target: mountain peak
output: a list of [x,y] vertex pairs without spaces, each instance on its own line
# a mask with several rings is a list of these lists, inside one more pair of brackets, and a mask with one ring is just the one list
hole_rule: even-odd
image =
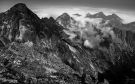
[[104,15],[104,13],[103,12],[100,12],[96,14],[100,14]]
[[99,12],[95,14],[97,17],[105,17],[105,14],[103,12]]
[[65,17],[70,17],[68,13],[64,13],[60,16]]
[[108,19],[113,19],[121,22],[122,20],[118,15],[113,13],[112,15],[108,15]]
[[64,13],[58,17],[57,20],[61,19],[68,20],[71,18],[69,14],[68,13]]
[[13,6],[15,7],[25,7],[27,6],[23,3],[18,3]]
[[[19,3],[17,4],[12,7],[7,11],[2,14],[5,14],[1,17],[3,18],[0,18],[1,22],[0,23],[5,26],[4,27],[5,29],[1,32],[6,32],[1,34],[3,35],[0,35],[0,37],[2,36],[7,39],[8,39],[12,42],[14,41],[25,42],[29,40],[30,41],[31,41],[35,42],[35,38],[32,36],[38,36],[39,33],[42,28],[42,25],[39,17],[28,8],[27,7],[26,5],[22,3]],[[9,35],[5,35],[5,33],[7,34]],[[6,29],[9,28],[9,30]],[[28,25],[30,26],[27,26]],[[21,33],[18,33],[19,32]]]
[[27,6],[23,3],[17,3],[19,4],[15,4],[12,8],[9,9],[13,11],[19,11],[24,12],[28,10],[29,10]]
[[111,16],[118,18],[121,18],[119,16],[113,13]]
[[72,25],[71,24],[76,22],[73,17],[72,17],[67,13],[63,13],[63,14],[59,16],[56,20],[57,22],[65,28],[71,28]]
[[102,12],[98,12],[98,13],[91,15],[93,14],[89,14],[91,13],[86,14],[86,17],[93,18],[101,18],[105,19],[106,15]]

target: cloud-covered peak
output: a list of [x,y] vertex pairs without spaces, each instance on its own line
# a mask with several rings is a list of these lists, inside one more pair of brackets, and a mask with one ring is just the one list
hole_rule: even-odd
[[124,23],[127,23],[135,21],[135,18],[134,13],[120,10],[116,10],[107,8],[100,8],[86,7],[48,7],[50,8],[46,7],[45,8],[41,8],[34,11],[36,11],[35,13],[39,15],[39,17],[48,17],[52,16],[52,17],[56,18],[64,13],[68,13],[69,15],[78,14],[82,16],[86,16],[86,14],[92,15],[95,14],[103,16],[105,15],[106,16],[114,14],[116,14],[121,18],[122,18]]

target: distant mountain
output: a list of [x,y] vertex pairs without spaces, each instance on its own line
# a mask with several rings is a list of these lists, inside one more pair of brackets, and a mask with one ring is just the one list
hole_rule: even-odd
[[92,15],[88,13],[86,16],[86,17],[93,18],[101,18],[105,19],[106,17],[104,13],[102,12],[98,12],[100,13],[97,13],[93,15]]
[[107,18],[107,20],[110,20],[110,24],[113,26],[117,26],[122,25],[122,20],[118,15],[114,14],[110,15],[108,15]]
[[135,27],[135,22],[130,22],[132,23],[130,23],[124,25]]
[[[123,77],[127,76],[130,77],[130,75],[126,75],[125,73],[130,73],[134,74],[134,72],[130,71],[132,66],[132,70],[134,66],[133,67],[132,63],[134,64],[133,60],[129,59],[131,58],[129,57],[134,55],[135,46],[134,41],[135,43],[134,34],[135,36],[134,27],[130,25],[132,25],[135,23],[127,24],[122,24],[122,19],[118,16],[115,14],[110,15],[106,16],[103,12],[100,12],[93,15],[89,14],[85,15],[87,16],[85,17],[91,19],[89,20],[82,18],[81,19],[80,21],[85,21],[91,24],[92,24],[92,26],[88,26],[85,28],[84,29],[78,28],[78,31],[70,29],[70,28],[64,33],[67,33],[69,35],[69,39],[73,42],[71,43],[80,44],[84,46],[84,47],[92,49],[94,51],[89,50],[88,53],[90,53],[91,56],[96,55],[94,56],[98,56],[104,57],[105,55],[105,59],[103,58],[104,62],[105,60],[106,58],[106,62],[105,63],[109,64],[109,66],[111,66],[110,61],[107,61],[106,56],[107,58],[109,57],[111,61],[113,67],[112,67],[106,71],[102,73],[101,78],[104,77],[109,80],[110,80],[109,83],[112,84],[124,83],[125,79]],[[99,23],[99,26],[96,25],[91,22],[91,20],[93,21],[97,19],[98,18],[102,18],[104,22]],[[103,63],[104,69],[106,65],[103,61],[101,62],[101,59],[99,59],[97,58],[100,63]],[[129,71],[128,70],[126,66],[130,66]],[[116,58],[120,56],[120,60]],[[85,49],[83,50],[87,51],[87,49]],[[125,58],[129,58],[128,57],[130,58],[128,59]],[[124,61],[125,60],[125,62],[121,62]],[[74,19],[76,19],[75,17]],[[119,77],[118,75],[119,73]],[[122,81],[123,79],[123,83]],[[126,54],[127,53],[129,54]],[[101,55],[102,53],[102,56]],[[133,58],[134,60],[134,57]],[[123,74],[125,75],[122,75]]]
[[64,13],[55,20],[65,28],[71,28],[75,26],[76,22],[72,17],[69,17],[71,16],[66,13]]
[[59,16],[56,20],[57,22],[65,28],[75,30],[73,29],[77,30],[75,29],[85,28],[89,26],[95,25],[99,25],[98,24],[102,23],[102,19],[98,18],[90,19],[89,20],[86,18],[85,18],[81,15],[77,16],[79,15],[77,14],[78,15],[74,14],[72,16],[66,13],[63,13],[63,14]]
[[124,24],[121,26],[119,27],[122,29],[129,31],[135,32],[135,22],[131,22],[131,23]]
[[70,14],[64,13],[61,15],[56,19],[58,23],[62,25],[63,27],[68,28],[76,28],[80,26],[78,25],[85,25],[86,23],[84,22],[90,23],[90,25],[101,25],[102,24],[103,25],[116,27],[114,26],[118,27],[116,26],[121,26],[123,24],[122,21],[122,20],[118,15],[114,14],[106,16],[103,12],[98,12],[100,13],[93,14],[93,15],[89,13],[84,17],[82,15],[78,14],[73,14],[73,16],[68,15]]
[[115,14],[111,14],[113,15],[108,15],[107,18],[109,20],[116,20],[121,21],[122,19],[117,15]]
[[113,26],[117,26],[122,24],[122,20],[118,15],[114,14],[106,16],[103,12],[100,12],[92,15],[88,13],[86,16],[86,18],[101,18],[106,21],[108,20],[111,25]]
[[131,22],[131,23],[128,24],[134,26],[135,26],[135,22]]

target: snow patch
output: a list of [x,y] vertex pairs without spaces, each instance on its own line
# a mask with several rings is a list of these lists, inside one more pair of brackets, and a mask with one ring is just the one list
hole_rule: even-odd
[[78,51],[74,50],[76,49],[71,46],[67,44],[70,50],[75,53]]
[[91,48],[95,47],[93,45],[89,40],[85,40],[84,42],[84,46]]

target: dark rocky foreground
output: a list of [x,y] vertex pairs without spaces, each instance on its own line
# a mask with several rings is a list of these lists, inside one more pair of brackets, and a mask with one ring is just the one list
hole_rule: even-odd
[[[135,33],[132,24],[123,25],[116,27],[116,25],[113,29],[116,37],[113,39],[110,37],[106,38],[100,43],[99,47],[93,49],[85,47],[81,43],[77,43],[68,39],[68,35],[63,32],[64,28],[60,25],[52,18],[45,18],[41,19],[29,9],[27,8],[25,4],[19,3],[14,6],[5,12],[0,14],[0,72],[0,84],[135,84]],[[130,29],[127,28],[130,27]]]

